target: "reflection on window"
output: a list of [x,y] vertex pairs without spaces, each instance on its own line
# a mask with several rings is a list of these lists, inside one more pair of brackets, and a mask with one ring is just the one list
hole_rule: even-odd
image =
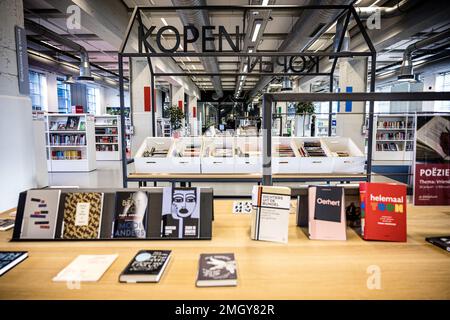
[[46,91],[45,88],[45,76],[41,73],[33,71],[29,71],[30,96],[32,103],[32,109],[40,111],[45,110],[46,104],[44,95]]
[[87,112],[91,114],[101,114],[100,110],[100,104],[99,100],[100,98],[99,89],[95,87],[89,86],[87,88]]
[[[450,91],[450,72],[444,72],[446,73],[439,74],[436,78],[436,90],[440,92],[443,91]],[[434,110],[436,112],[449,112],[450,110],[450,101],[435,101]]]
[[58,106],[58,112],[61,113],[70,113],[71,111],[71,100],[70,85],[66,83],[65,83],[63,79],[58,78],[57,80],[57,84]]

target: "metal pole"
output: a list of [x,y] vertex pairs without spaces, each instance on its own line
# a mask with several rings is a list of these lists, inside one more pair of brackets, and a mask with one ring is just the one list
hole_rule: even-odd
[[263,116],[262,123],[263,145],[263,177],[262,184],[268,186],[272,186],[272,162],[271,164],[272,156],[271,152],[272,150],[272,134],[271,130],[272,126],[272,100],[270,95],[264,93],[263,98]]
[[155,131],[156,133],[155,116],[155,92],[154,79],[155,77],[153,72],[152,71],[154,70],[151,70],[151,101],[152,107],[151,105],[152,119],[152,136],[155,137],[156,137]]
[[[328,136],[331,136],[332,134],[332,101],[329,101],[329,106],[328,125]],[[331,94],[334,90],[334,74],[333,76],[334,71],[333,69],[333,71],[330,75],[330,83],[329,90]]]
[[[371,180],[372,167],[373,141],[373,133],[374,125],[373,121],[374,117],[374,101],[372,100],[369,104],[369,118],[368,137],[368,141],[367,164],[367,181],[370,182]],[[370,92],[375,92],[376,62],[376,53],[373,53],[371,60],[371,69]]]
[[120,108],[121,130],[121,143],[122,151],[121,149],[122,157],[122,169],[123,187],[127,189],[127,165],[126,144],[125,133],[126,129],[125,122],[125,110],[124,95],[123,62],[123,58],[121,53],[118,54],[119,76],[119,81],[120,103]]

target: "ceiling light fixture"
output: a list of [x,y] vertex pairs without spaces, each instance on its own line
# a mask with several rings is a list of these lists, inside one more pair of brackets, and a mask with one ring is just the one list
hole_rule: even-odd
[[257,40],[258,34],[260,30],[262,24],[261,20],[255,20],[255,24],[253,33],[252,38],[252,42],[255,42]]
[[269,2],[269,0],[263,0],[262,2],[262,6],[267,6]]

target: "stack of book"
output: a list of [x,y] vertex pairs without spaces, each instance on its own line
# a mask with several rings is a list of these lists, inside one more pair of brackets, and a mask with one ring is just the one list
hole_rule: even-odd
[[275,152],[278,156],[279,157],[295,157],[294,151],[292,149],[289,144],[279,144],[274,148],[276,148],[276,152]]
[[149,150],[145,150],[143,153],[143,157],[156,157],[160,158],[167,157],[168,151],[168,149],[157,149],[154,147],[153,147]]
[[199,157],[200,155],[200,146],[192,144],[190,145],[186,145],[185,149],[183,151],[180,155],[182,157]]
[[223,147],[225,148],[217,148],[212,151],[211,156],[214,157],[233,157],[233,152],[231,148],[227,148]]
[[299,149],[299,151],[302,157],[325,157],[327,156],[321,146],[321,142],[304,142],[303,146]]

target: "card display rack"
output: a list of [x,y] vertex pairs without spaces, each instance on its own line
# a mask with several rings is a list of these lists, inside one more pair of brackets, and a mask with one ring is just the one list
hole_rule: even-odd
[[95,133],[96,155],[96,160],[121,160],[121,129],[120,116],[114,115],[104,115],[100,116],[95,116]]
[[89,114],[48,114],[46,117],[46,135],[47,167],[49,172],[88,172],[96,169],[95,135],[94,122],[94,116]]

